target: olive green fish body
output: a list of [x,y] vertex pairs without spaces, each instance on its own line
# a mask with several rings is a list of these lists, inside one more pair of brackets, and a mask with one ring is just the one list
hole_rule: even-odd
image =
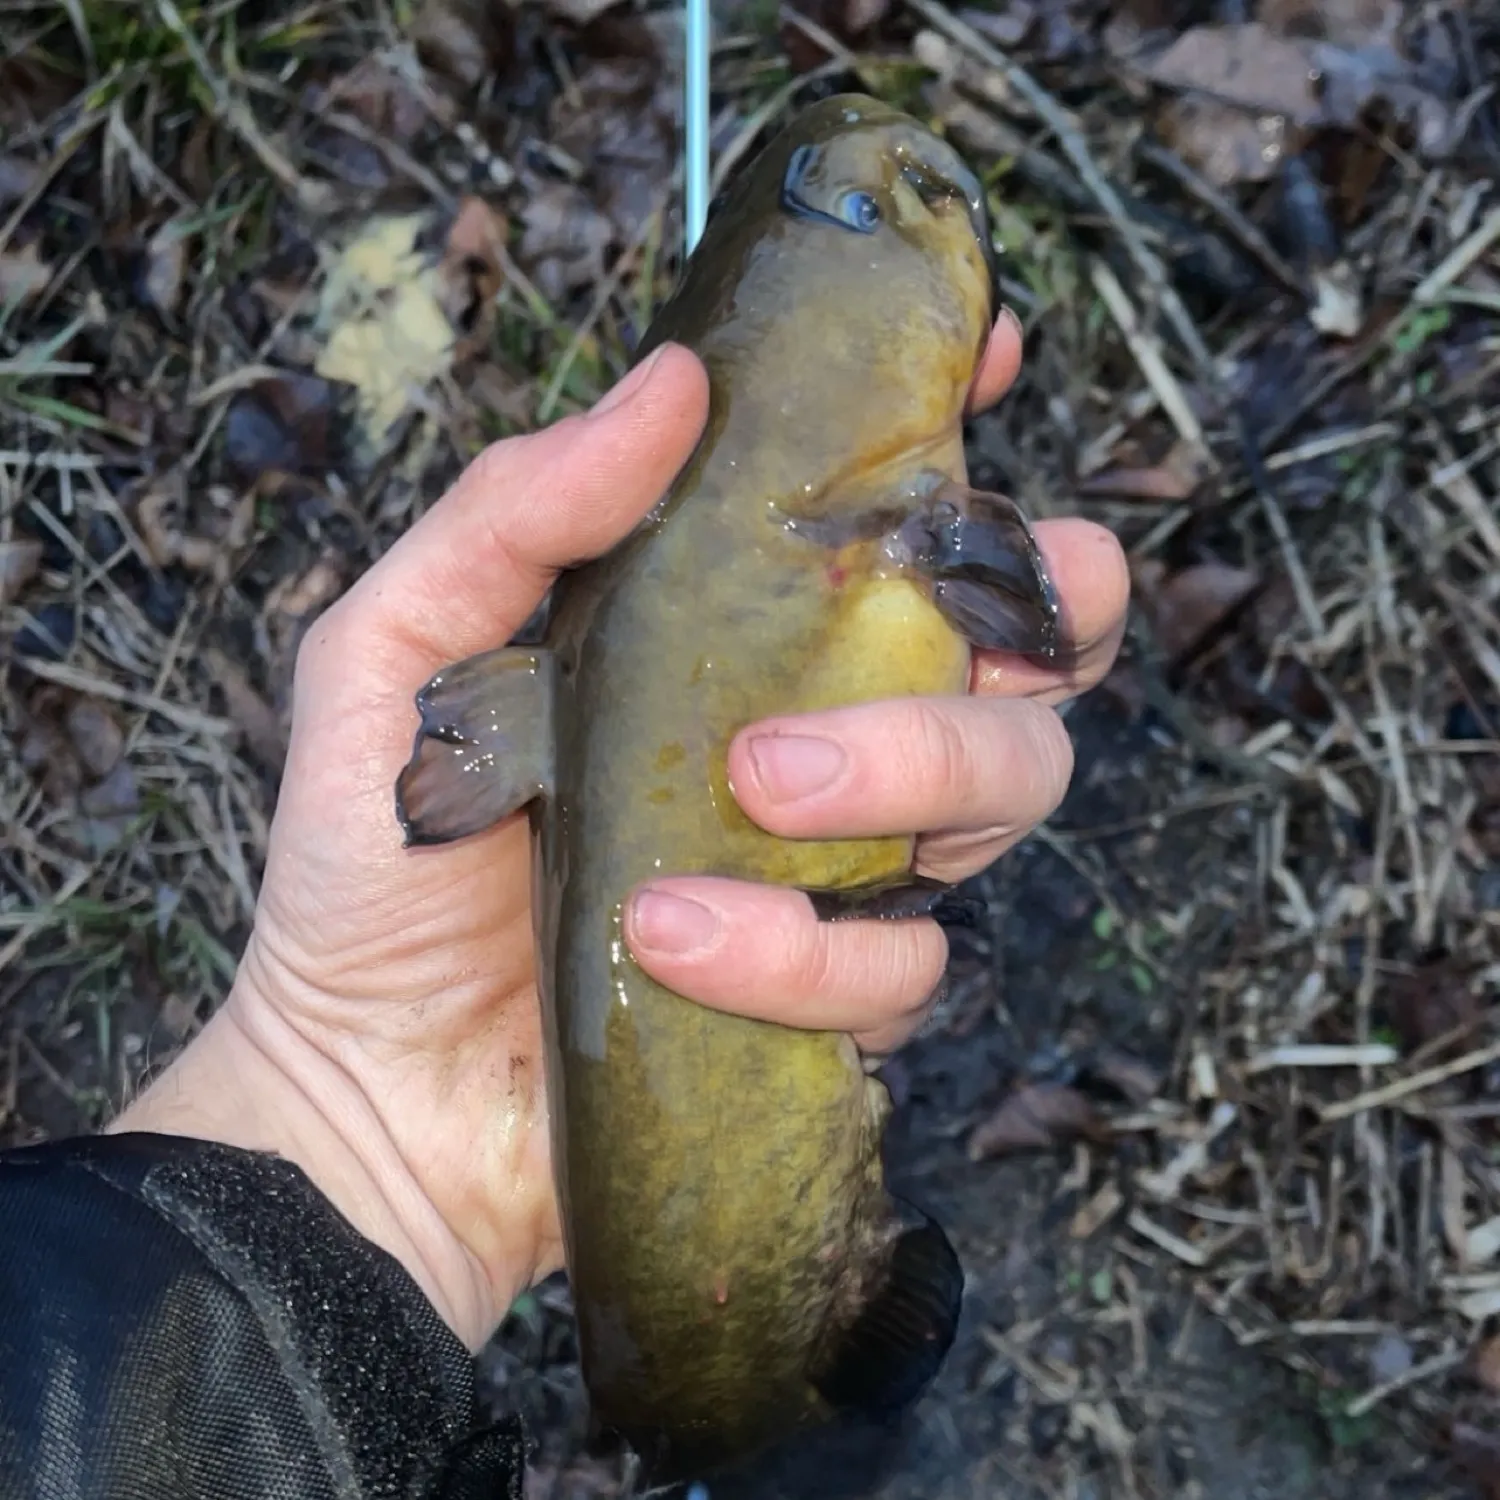
[[731,794],[725,760],[734,734],[764,716],[909,695],[961,692],[969,679],[971,643],[1047,652],[1055,642],[1055,605],[1025,524],[1007,503],[963,487],[962,412],[994,313],[992,256],[979,186],[951,150],[911,120],[869,100],[843,97],[811,108],[740,177],[636,357],[671,339],[696,351],[711,377],[709,426],[695,456],[649,520],[610,554],[560,579],[544,651],[491,652],[442,673],[418,696],[424,724],[398,796],[409,842],[458,838],[537,798],[536,922],[555,1166],[586,1381],[596,1415],[673,1473],[730,1460],[840,1408],[909,1399],[933,1373],[953,1336],[961,1274],[941,1231],[885,1194],[878,1151],[889,1102],[847,1037],[780,1027],[694,1005],[649,980],[623,942],[622,908],[634,887],[660,873],[732,876],[866,899],[910,880],[912,838],[784,841],[749,823]]

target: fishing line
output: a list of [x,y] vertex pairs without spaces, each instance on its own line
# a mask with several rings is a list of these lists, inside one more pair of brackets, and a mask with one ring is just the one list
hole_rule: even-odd
[[709,0],[685,0],[685,55],[684,168],[685,198],[684,225],[685,255],[690,255],[702,234],[707,215],[710,187],[710,113],[709,84],[711,45],[711,26]]

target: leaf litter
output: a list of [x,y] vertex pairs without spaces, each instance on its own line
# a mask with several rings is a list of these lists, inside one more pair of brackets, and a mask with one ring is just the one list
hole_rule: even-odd
[[[945,129],[982,171],[1004,244],[1004,294],[1026,324],[1027,366],[1014,392],[969,428],[970,470],[1046,515],[1079,510],[1119,536],[1136,582],[1128,640],[1108,687],[1068,709],[1079,765],[1065,807],[971,889],[989,916],[952,934],[954,1002],[887,1072],[903,1103],[892,1158],[959,1240],[975,1308],[912,1445],[747,1493],[828,1494],[840,1484],[888,1500],[1008,1493],[1323,1497],[1500,1493],[1492,1321],[1500,1312],[1496,991],[1500,984],[1500,618],[1494,392],[1500,367],[1499,30],[1484,7],[1286,0],[1214,8],[1138,0],[1019,0],[976,8],[874,2],[716,7],[715,150],[741,157],[793,105],[839,87],[873,87]],[[593,401],[618,375],[675,273],[681,44],[677,7],[564,0],[531,8],[429,0],[410,7],[201,8],[177,32],[86,17],[90,52],[64,12],[28,11],[32,46],[0,64],[0,716],[0,1043],[7,1139],[94,1126],[220,1002],[246,932],[285,750],[296,648],[309,626],[487,443]],[[565,1283],[525,1297],[482,1359],[486,1391],[533,1424],[534,1498],[631,1493],[620,1454],[587,1450]]]

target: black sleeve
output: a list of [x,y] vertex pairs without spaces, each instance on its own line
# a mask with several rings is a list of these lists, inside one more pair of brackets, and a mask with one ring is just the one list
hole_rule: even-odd
[[524,1446],[518,1421],[480,1422],[472,1358],[402,1267],[343,1220],[298,1168],[278,1158],[175,1137],[139,1134],[62,1141],[0,1154],[0,1495],[6,1500],[440,1500],[521,1500]]

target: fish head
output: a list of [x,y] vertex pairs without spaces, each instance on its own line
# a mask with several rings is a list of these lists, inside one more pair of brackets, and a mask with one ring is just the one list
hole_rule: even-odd
[[732,180],[715,205],[677,291],[652,328],[651,345],[673,338],[704,358],[720,402],[747,404],[774,434],[777,447],[804,465],[842,473],[955,436],[999,305],[997,261],[984,185],[951,144],[908,115],[868,96],[847,94],[825,99],[803,111]]

